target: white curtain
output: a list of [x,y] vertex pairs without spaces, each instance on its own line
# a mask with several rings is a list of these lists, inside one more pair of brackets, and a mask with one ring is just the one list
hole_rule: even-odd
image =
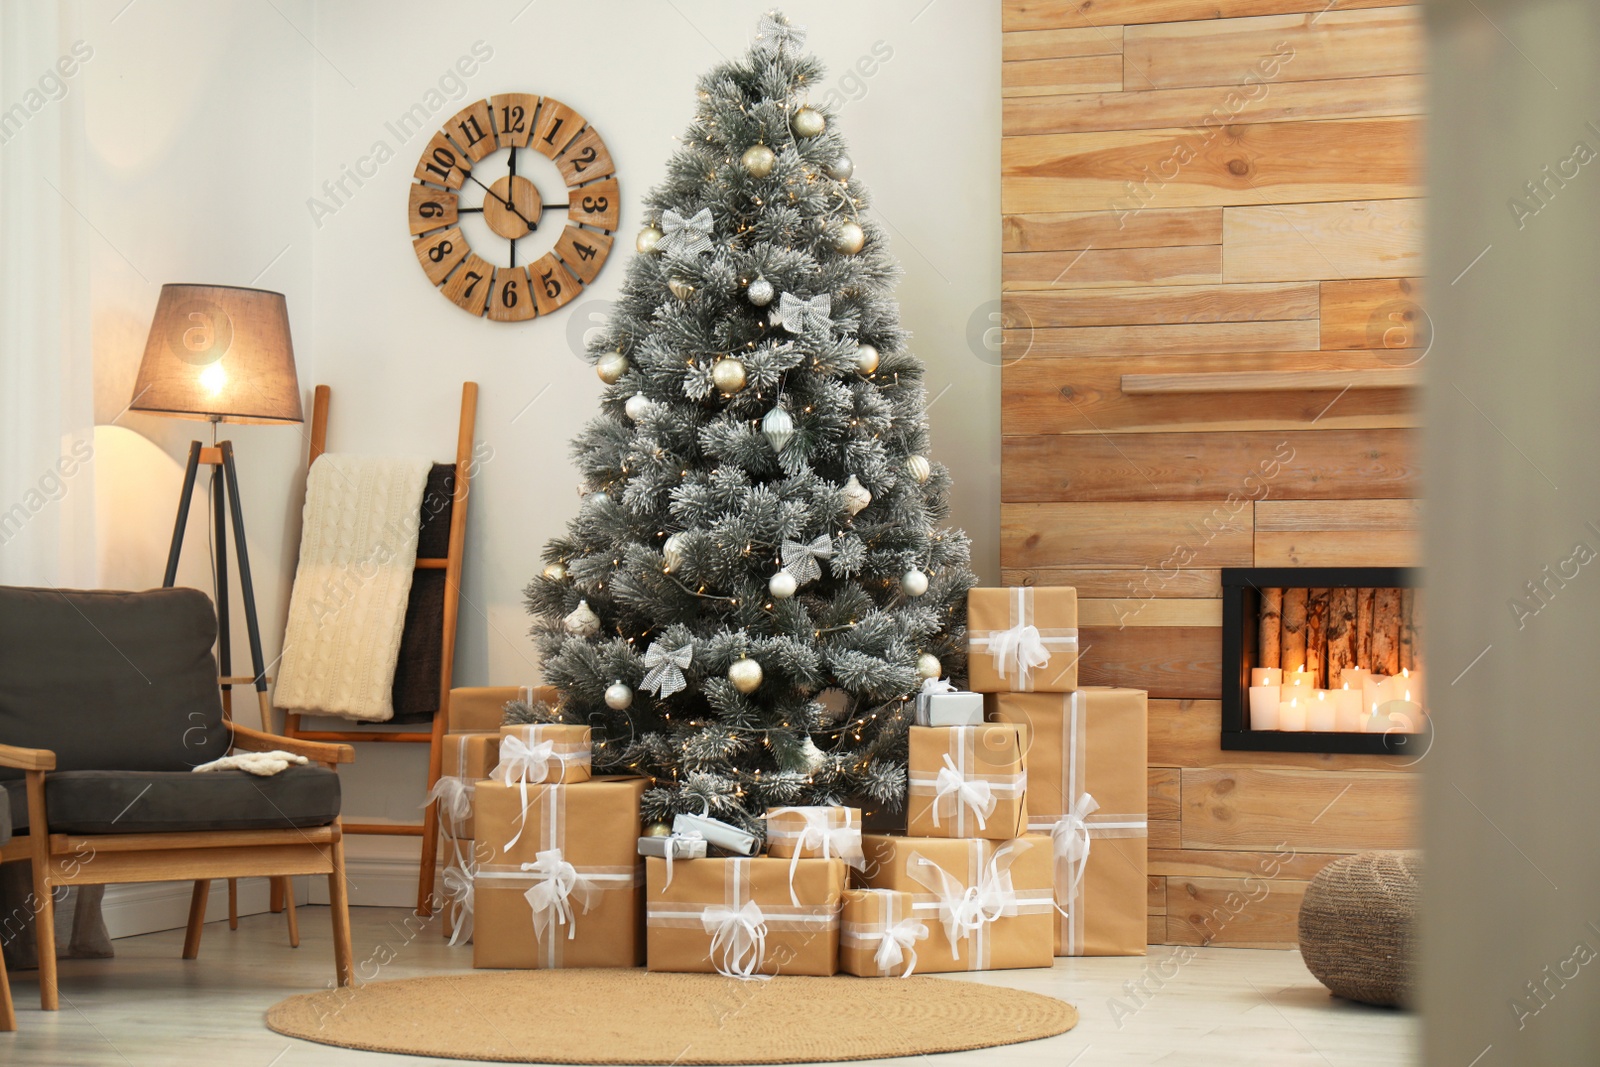
[[72,206],[79,198],[85,146],[81,87],[62,75],[62,65],[72,66],[74,43],[80,40],[77,3],[0,3],[0,584],[83,587],[95,584],[94,429],[86,225]]

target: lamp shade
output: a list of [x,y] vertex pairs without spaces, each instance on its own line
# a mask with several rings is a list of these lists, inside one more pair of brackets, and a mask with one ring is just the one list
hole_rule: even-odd
[[131,410],[189,418],[252,423],[300,423],[303,419],[285,299],[282,293],[249,288],[190,284],[169,284],[162,286],[134,391]]

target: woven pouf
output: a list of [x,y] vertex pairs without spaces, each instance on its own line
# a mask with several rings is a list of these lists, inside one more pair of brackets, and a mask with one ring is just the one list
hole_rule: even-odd
[[1310,972],[1336,996],[1376,1005],[1403,1006],[1410,990],[1415,915],[1420,894],[1421,855],[1413,851],[1372,851],[1336,860],[1325,867],[1310,881],[1300,909],[1298,924],[1300,952]]

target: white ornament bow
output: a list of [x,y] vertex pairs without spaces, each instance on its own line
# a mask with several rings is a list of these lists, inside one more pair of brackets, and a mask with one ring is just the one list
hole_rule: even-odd
[[813,326],[825,330],[831,326],[831,295],[820,294],[807,299],[797,297],[785,291],[780,298],[779,307],[770,313],[770,319],[773,324],[782,326],[791,333],[803,333]]
[[932,861],[914,852],[907,861],[907,874],[939,897],[939,915],[955,960],[959,960],[959,941],[999,918],[1016,914],[1017,899],[1009,868],[1012,861],[1032,845],[1019,841],[1000,847],[980,872],[974,885],[966,886]]
[[1058,895],[1072,901],[1083,878],[1090,851],[1091,839],[1086,819],[1100,807],[1090,794],[1084,792],[1072,803],[1070,809],[1059,818],[1051,829],[1056,870],[1056,882]]
[[772,976],[755,973],[764,958],[767,929],[763,912],[754,901],[748,901],[738,910],[719,905],[706,908],[702,914],[703,929],[712,935],[709,955],[718,973],[733,978],[766,980]]
[[658,242],[658,247],[664,252],[682,253],[691,255],[711,251],[713,247],[710,238],[714,225],[713,217],[709,208],[702,208],[699,212],[687,218],[673,209],[666,209],[661,216],[661,227],[663,235]]
[[790,865],[789,880],[792,904],[800,905],[794,882],[799,860],[804,852],[811,850],[818,854],[812,858],[826,859],[839,858],[858,871],[865,871],[866,866],[860,826],[829,826],[829,810],[821,807],[789,807],[769,810],[768,817],[785,813],[798,813],[806,824],[795,841]]
[[757,51],[794,55],[798,53],[806,38],[806,28],[789,22],[776,12],[767,12],[758,19],[755,41]]
[[908,918],[885,928],[874,958],[879,971],[886,973],[899,965],[903,960],[907,960],[907,965],[901,977],[910,977],[916,965],[917,959],[914,942],[928,938],[929,934],[926,924],[915,918]]
[[505,846],[508,850],[517,843],[524,829],[529,805],[528,786],[541,784],[551,779],[551,762],[557,765],[558,773],[555,777],[565,777],[565,757],[554,752],[555,744],[549,740],[529,746],[520,735],[513,734],[502,737],[499,752],[499,761],[490,774],[491,779],[507,784],[519,784],[521,804],[517,833]]
[[533,920],[536,936],[541,941],[554,925],[567,924],[569,940],[575,937],[575,916],[571,899],[576,897],[585,914],[598,902],[600,890],[590,879],[579,873],[575,867],[564,859],[559,848],[536,853],[536,863],[523,863],[520,869],[532,873],[537,882],[524,895],[533,911]]
[[462,866],[450,865],[444,868],[442,875],[445,894],[456,906],[455,928],[449,942],[451,946],[471,940],[473,936],[473,921],[474,899],[472,874]]
[[473,782],[466,778],[453,775],[443,775],[436,782],[425,798],[423,809],[434,802],[439,801],[439,815],[450,829],[458,831],[472,814]]
[[683,672],[692,662],[693,647],[690,643],[675,650],[669,650],[658,642],[652,642],[644,657],[644,663],[648,670],[639,688],[653,692],[663,699],[687,688]]
[[980,830],[986,829],[986,818],[993,813],[998,803],[989,782],[980,779],[967,780],[957,768],[950,755],[946,754],[944,758],[944,767],[938,771],[935,781],[935,793],[932,810],[934,827],[939,827],[941,808],[948,807],[952,815],[956,813],[958,804],[964,804],[973,812]]
[[818,559],[831,559],[834,552],[830,535],[822,534],[808,544],[786,539],[782,541],[780,552],[784,568],[801,584],[822,577]]
[[1039,630],[1035,626],[1019,624],[1006,630],[994,633],[990,640],[990,648],[996,672],[1003,679],[1009,680],[1010,673],[1015,672],[1018,689],[1024,692],[1030,688],[1029,679],[1031,668],[1048,666],[1050,656],[1043,643]]

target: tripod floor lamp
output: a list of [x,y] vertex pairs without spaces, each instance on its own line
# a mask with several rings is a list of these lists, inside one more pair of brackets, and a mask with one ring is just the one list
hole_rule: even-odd
[[[212,422],[212,445],[192,441],[162,586],[173,586],[200,465],[210,466],[215,548],[214,583],[219,626],[218,654],[224,705],[231,714],[230,689],[233,684],[253,684],[258,696],[263,730],[271,731],[267,682],[232,442],[216,440],[218,422],[299,424],[303,419],[285,300],[282,293],[229,286],[166,284],[161,290],[135,387],[131,410]],[[253,673],[250,677],[231,677],[226,532],[231,518]]]

